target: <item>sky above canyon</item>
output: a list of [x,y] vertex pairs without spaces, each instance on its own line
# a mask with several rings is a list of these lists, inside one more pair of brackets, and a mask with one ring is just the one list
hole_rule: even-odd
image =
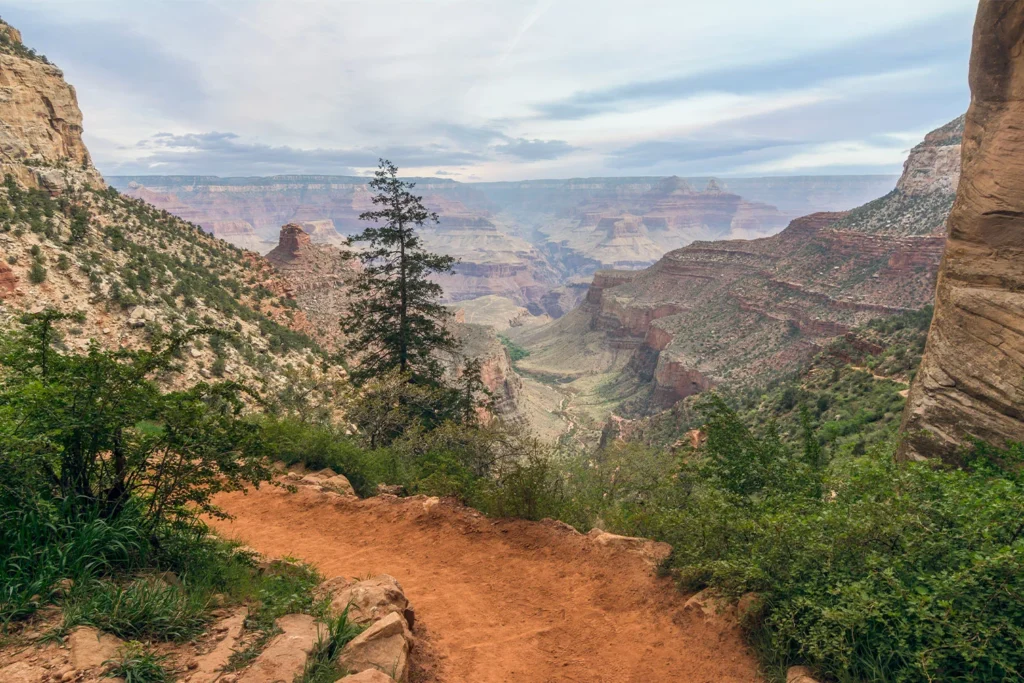
[[656,175],[754,176],[898,172],[907,152],[928,131],[962,114],[968,104],[967,70],[975,2],[971,0],[699,0],[130,0],[7,0],[2,18],[23,31],[25,42],[58,64],[76,87],[85,118],[86,139],[98,168],[107,175],[152,174],[254,175],[367,173],[382,155],[398,164],[404,174],[471,180]]

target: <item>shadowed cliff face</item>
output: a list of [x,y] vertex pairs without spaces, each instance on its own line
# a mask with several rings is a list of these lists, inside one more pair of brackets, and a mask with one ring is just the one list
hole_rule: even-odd
[[1024,441],[1024,51],[1024,3],[1001,0],[981,0],[976,21],[970,71],[972,102],[966,118],[963,144],[961,181],[948,224],[948,238],[937,287],[935,315],[922,364],[910,394],[902,425],[905,437],[899,456],[914,459],[936,457],[955,462],[957,451],[970,435],[998,444],[1006,440]]

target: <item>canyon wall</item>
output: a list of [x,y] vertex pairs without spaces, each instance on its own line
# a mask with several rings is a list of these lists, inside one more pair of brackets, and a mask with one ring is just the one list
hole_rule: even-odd
[[[784,231],[764,239],[699,241],[666,254],[651,267],[634,272],[598,271],[583,304],[564,319],[522,334],[516,339],[533,353],[519,365],[530,371],[576,378],[587,373],[617,373],[616,386],[629,386],[636,395],[646,394],[646,409],[657,410],[715,385],[758,383],[794,370],[833,339],[872,319],[918,309],[931,302],[944,243],[941,231],[959,179],[958,153],[962,120],[954,121],[934,132],[911,153],[897,190],[852,212],[821,212],[793,220]],[[900,215],[899,208],[921,197],[927,198],[910,220]],[[589,330],[586,344],[577,342],[581,329]],[[625,363],[623,353],[633,354]]]
[[165,379],[176,387],[215,377],[243,381],[271,396],[288,384],[291,370],[313,369],[308,359],[319,349],[305,334],[312,330],[303,312],[295,310],[291,289],[266,260],[252,253],[242,253],[185,221],[138,200],[114,193],[84,191],[106,187],[82,139],[83,119],[74,90],[59,69],[21,43],[20,33],[0,20],[0,173],[11,175],[16,182],[0,184],[0,202],[6,228],[0,231],[0,326],[11,327],[23,312],[47,309],[83,313],[82,320],[63,326],[62,346],[83,353],[93,344],[110,349],[145,349],[171,329],[181,330],[205,324],[238,332],[233,344],[192,343],[181,358],[182,372]]
[[1024,210],[1024,25],[1024,3],[982,0],[976,22],[970,68],[972,99],[963,136],[962,177],[948,223],[948,237],[937,288],[934,317],[921,367],[910,391],[902,425],[904,437],[898,456],[907,459],[941,458],[954,463],[969,438],[979,438],[1002,447],[1007,440],[1024,441]]
[[[563,314],[574,296],[571,288],[541,301],[549,292],[601,268],[644,268],[669,251],[696,240],[772,234],[805,209],[837,209],[857,205],[865,193],[891,187],[895,179],[887,176],[854,176],[827,178],[739,178],[723,182],[707,178],[606,178],[508,183],[465,183],[433,178],[413,179],[427,206],[441,215],[441,225],[423,231],[429,248],[461,259],[453,275],[440,278],[447,301],[458,302],[484,296],[501,296],[536,313]],[[171,176],[114,177],[115,187],[198,224],[211,233],[240,247],[263,253],[273,248],[280,225],[293,222],[301,225],[315,242],[341,245],[342,238],[362,230],[358,215],[372,207],[366,178],[338,176],[279,176],[263,178],[227,178]],[[770,202],[776,195],[787,208],[779,209]],[[749,190],[757,199],[744,196]]]
[[74,88],[66,82],[60,70],[23,46],[20,32],[5,24],[0,24],[0,171],[11,174],[22,183],[32,187],[44,186],[55,190],[61,188],[72,179],[98,187],[105,187],[102,179],[92,166],[89,154],[82,140],[83,120]]

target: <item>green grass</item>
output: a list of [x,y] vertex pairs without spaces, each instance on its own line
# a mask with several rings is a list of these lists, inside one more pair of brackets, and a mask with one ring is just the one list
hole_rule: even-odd
[[303,673],[297,683],[334,683],[347,673],[337,660],[346,645],[363,631],[363,627],[348,621],[348,607],[343,612],[333,617],[326,618],[326,631],[322,631],[318,640],[310,654]]
[[175,679],[165,664],[169,656],[157,654],[141,642],[130,641],[122,649],[116,658],[107,662],[110,666],[109,670],[104,673],[104,678],[119,678],[124,679],[124,683],[169,683]]
[[99,581],[76,590],[63,603],[63,630],[69,631],[76,626],[88,625],[125,639],[138,639],[172,641],[184,641],[201,633],[209,620],[209,597],[206,590],[166,585],[151,579],[138,579],[124,584],[108,581]]

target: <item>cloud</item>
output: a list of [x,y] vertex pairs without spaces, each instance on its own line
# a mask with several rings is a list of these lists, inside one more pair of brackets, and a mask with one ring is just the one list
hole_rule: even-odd
[[[476,3],[465,0],[413,3],[402,0],[301,0],[248,0],[244,2],[149,0],[7,0],[2,15],[22,30],[28,43],[58,63],[76,87],[85,116],[85,139],[101,172],[245,175],[288,173],[362,173],[383,156],[421,176],[499,179],[601,175],[727,175],[798,167],[808,173],[835,168],[893,172],[894,135],[913,138],[963,112],[969,100],[966,77],[974,0],[862,0],[857,3],[824,3],[819,0],[736,0],[726,3],[600,0],[532,0],[528,2]],[[843,145],[856,144],[887,152],[854,154]]]
[[495,147],[496,151],[500,154],[527,161],[550,160],[565,156],[578,149],[563,140],[545,140],[518,138]]
[[954,13],[897,30],[783,60],[764,60],[723,68],[709,68],[698,72],[580,92],[565,98],[541,104],[535,108],[540,118],[576,120],[607,112],[680,99],[702,92],[725,92],[743,94],[802,89],[837,79],[889,72],[923,64],[930,64],[966,74],[965,54],[969,51],[970,35],[961,28],[969,18],[962,13]]
[[375,166],[380,158],[389,158],[404,167],[463,165],[482,160],[480,155],[435,145],[370,148],[300,148],[284,145],[276,146],[255,142],[247,142],[233,132],[214,132],[177,134],[162,132],[136,143],[134,147],[142,154],[138,158],[114,169],[115,174],[140,174],[156,172],[163,174],[262,175],[317,173],[321,174],[354,175],[364,169]]

